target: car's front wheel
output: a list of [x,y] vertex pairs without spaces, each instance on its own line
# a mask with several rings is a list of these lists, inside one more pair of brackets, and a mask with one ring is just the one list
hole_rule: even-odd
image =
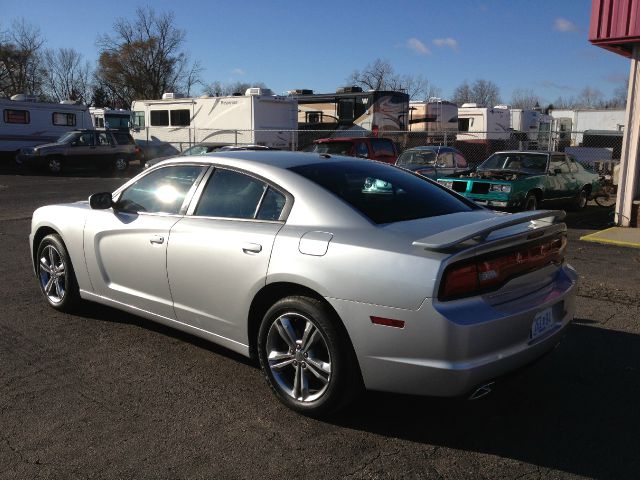
[[524,204],[524,210],[526,211],[530,211],[537,210],[539,206],[538,196],[534,193],[529,193],[526,198]]
[[574,210],[581,210],[585,208],[588,201],[588,193],[585,189],[581,189],[578,196],[574,202],[573,205]]
[[37,250],[37,268],[40,288],[46,300],[52,307],[65,312],[72,311],[80,301],[78,287],[73,267],[65,245],[57,234],[50,234],[42,239]]
[[360,390],[361,381],[357,364],[348,341],[337,327],[335,316],[328,306],[318,300],[302,296],[293,296],[279,300],[266,313],[259,330],[258,339],[258,353],[262,370],[268,382],[278,398],[291,409],[307,415],[320,416],[329,414],[343,407],[352,400]]

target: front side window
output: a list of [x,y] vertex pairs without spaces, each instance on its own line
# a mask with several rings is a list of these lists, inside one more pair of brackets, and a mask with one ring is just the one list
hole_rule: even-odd
[[570,169],[565,156],[563,155],[553,155],[551,159],[549,167],[549,171],[553,173],[559,169],[561,173],[569,173]]
[[383,224],[437,216],[477,209],[481,208],[453,194],[428,180],[401,169],[376,162],[369,162],[344,160],[339,162],[319,163],[290,167],[290,170],[321,186],[335,195],[376,224]]
[[5,123],[16,124],[26,124],[30,123],[30,114],[28,110],[23,110],[5,109],[3,113],[4,121]]
[[70,137],[71,141],[71,145],[75,147],[89,147],[94,145],[94,137],[92,133],[86,132],[84,133],[78,134],[76,138]]
[[99,132],[97,135],[96,140],[97,140],[96,144],[99,146],[108,146],[111,144],[110,139],[107,133],[105,132]]
[[179,110],[171,110],[170,115],[171,113],[171,126],[190,126],[190,111],[187,109],[181,109]]
[[52,121],[54,125],[61,126],[76,126],[76,115],[73,113],[68,113],[54,112],[52,116]]
[[268,186],[264,182],[242,173],[223,169],[216,169],[205,187],[195,211],[194,215],[200,216],[230,218],[252,219],[256,217],[259,204]]
[[155,213],[178,214],[187,194],[205,167],[190,165],[181,165],[177,166],[169,166],[155,170],[144,176],[122,192],[116,207],[119,210],[131,213],[142,212]]
[[454,165],[453,153],[449,152],[444,152],[446,153],[441,153],[438,157],[437,166],[440,167],[452,168]]
[[459,168],[467,168],[468,164],[465,158],[461,155],[455,152],[454,156],[456,165]]
[[151,126],[169,126],[169,114],[168,110],[156,110],[150,112],[150,120]]

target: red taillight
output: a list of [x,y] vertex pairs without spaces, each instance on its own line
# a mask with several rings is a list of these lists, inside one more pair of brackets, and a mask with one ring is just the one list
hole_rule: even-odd
[[552,239],[525,245],[516,249],[489,255],[470,262],[466,261],[449,266],[444,273],[439,295],[439,300],[448,300],[466,297],[497,289],[511,279],[517,276],[543,267],[551,263],[562,263],[566,246],[566,236],[560,236]]

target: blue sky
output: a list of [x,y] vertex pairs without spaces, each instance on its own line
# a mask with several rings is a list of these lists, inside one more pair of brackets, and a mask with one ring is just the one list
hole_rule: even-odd
[[144,2],[113,0],[109,2],[20,0],[1,0],[0,29],[7,29],[13,20],[21,18],[40,28],[48,48],[73,47],[93,63],[97,58],[96,38],[100,34],[109,33],[116,17],[132,17],[137,7],[151,4],[157,12],[174,11],[177,26],[187,32],[184,50],[204,67],[202,77],[206,82],[261,81],[278,93],[297,88],[310,88],[317,92],[329,92],[344,84],[349,74],[378,58],[388,60],[399,74],[422,75],[441,90],[446,99],[463,80],[471,82],[479,78],[491,80],[499,86],[504,101],[509,101],[513,90],[519,88],[531,89],[548,102],[578,94],[585,86],[596,87],[608,97],[628,76],[630,61],[590,44],[588,38],[591,0],[482,1],[452,0],[371,1],[354,3],[342,1],[298,2],[284,0],[231,2],[189,0]]

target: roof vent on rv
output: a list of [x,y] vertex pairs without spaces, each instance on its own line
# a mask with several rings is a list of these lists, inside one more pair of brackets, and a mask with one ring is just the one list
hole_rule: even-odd
[[14,101],[31,102],[36,102],[38,101],[38,97],[37,95],[25,94],[16,94],[10,97],[10,99]]
[[361,87],[357,86],[347,86],[345,87],[341,87],[336,90],[336,93],[340,94],[341,93],[356,93],[361,92],[363,91]]
[[504,104],[494,105],[494,109],[502,109],[507,110],[511,109],[511,106],[509,105]]
[[465,103],[463,104],[462,104],[461,108],[478,108],[483,106],[477,103]]
[[170,92],[165,92],[164,94],[163,92],[162,99],[165,100],[170,100],[175,99],[182,98],[186,97],[183,94]]
[[255,87],[251,87],[246,90],[245,93],[246,96],[261,95],[274,95],[273,91],[271,89],[265,88]]

